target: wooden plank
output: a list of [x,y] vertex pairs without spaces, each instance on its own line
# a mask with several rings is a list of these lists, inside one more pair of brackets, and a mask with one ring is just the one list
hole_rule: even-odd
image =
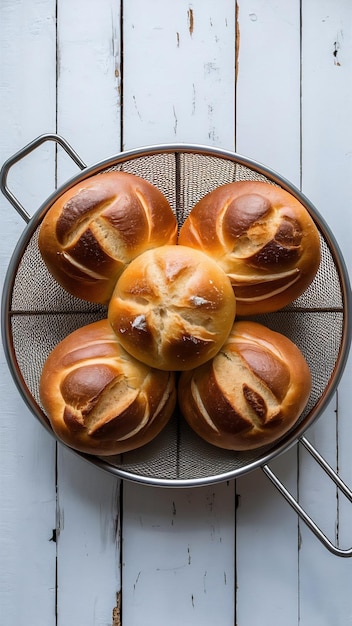
[[299,187],[300,181],[300,20],[299,2],[268,3],[263,0],[238,0],[239,41],[238,56],[238,78],[236,104],[236,150],[270,167]]
[[[302,20],[302,53],[303,57],[302,74],[302,183],[304,192],[309,196],[334,233],[350,270],[352,261],[350,244],[352,229],[352,223],[345,211],[352,191],[350,146],[352,137],[350,118],[352,91],[349,78],[351,70],[352,22],[352,6],[347,0],[337,3],[327,1],[303,3]],[[311,542],[302,527],[302,545],[300,553],[300,608],[301,624],[322,625],[333,623],[341,626],[350,620],[345,616],[351,614],[350,584],[352,561],[335,558],[316,542]],[[351,524],[351,504],[345,507],[344,497],[336,498],[336,492],[319,470],[308,460],[302,460],[302,485],[300,489],[302,502],[319,522],[325,532],[343,548],[352,547]],[[350,456],[348,443],[352,436],[350,418],[351,393],[348,377],[351,367],[349,360],[345,376],[336,396],[308,435],[316,446],[333,467],[338,468],[351,486]],[[341,581],[333,593],[329,593],[332,579]]]
[[[197,142],[233,148],[234,134],[234,53],[235,19],[233,3],[224,0],[208,2],[206,8],[200,0],[190,4],[183,0],[179,3],[155,1],[142,6],[140,2],[133,0],[124,4],[123,141],[125,149],[143,145],[168,142]],[[141,623],[156,626],[187,624],[208,626],[219,618],[224,626],[234,624],[234,527],[235,501],[233,484],[183,490],[148,487],[125,482],[123,488],[123,538],[122,605],[123,623],[129,626]]]
[[212,487],[187,488],[182,490],[153,488],[134,484],[124,485],[123,542],[123,592],[122,599],[123,623],[132,626],[139,624],[142,616],[145,624],[176,626],[180,624],[214,624],[221,617],[221,624],[233,626],[234,567],[234,525],[233,484],[223,483]]
[[[0,393],[1,405],[0,426],[1,436],[0,441],[1,561],[1,614],[5,624],[12,626],[27,623],[54,626],[56,586],[55,574],[56,546],[52,539],[56,513],[55,492],[55,442],[44,430],[25,405],[10,376],[2,345],[0,351]],[[0,164],[44,130],[52,130],[55,122],[52,105],[55,101],[55,2],[29,3],[21,2],[2,2],[0,8],[1,72],[0,95],[1,140],[0,145]],[[9,187],[20,199],[31,215],[54,184],[54,164],[52,151],[45,147],[12,170],[8,180]],[[2,234],[0,257],[1,289],[3,287],[5,274],[12,253],[25,224],[2,195],[0,200],[1,210]]]
[[[236,531],[236,589],[236,623],[240,626],[248,623],[258,626],[263,623],[284,623],[290,626],[295,626],[298,622],[297,567],[298,526],[296,517],[282,497],[268,481],[260,469],[237,480],[238,503]],[[297,452],[294,448],[270,463],[270,467],[284,483],[295,496],[297,489]],[[248,601],[255,588],[255,602]]]
[[112,623],[112,615],[117,605],[120,592],[120,484],[117,479],[74,455],[60,446],[58,458],[58,518],[57,533],[58,567],[58,624],[63,626],[72,622],[77,625],[102,626]]
[[124,5],[124,61],[123,106],[124,148],[168,142],[204,143],[230,149],[234,148],[234,85],[235,39],[234,27],[235,13],[233,3],[228,0],[209,0],[205,6],[198,1],[191,3],[184,0],[177,3],[154,0],[141,10],[141,2],[134,0]]
[[[89,166],[120,151],[121,144],[120,133],[120,113],[121,99],[120,16],[119,3],[109,0],[103,0],[99,4],[94,0],[70,2],[69,0],[58,0],[58,40],[57,44],[58,66],[58,74],[57,117],[58,131],[71,143]],[[61,169],[61,179],[66,180],[72,170]]]
[[[58,624],[64,626],[68,624],[100,626],[111,624],[117,603],[117,595],[120,591],[120,516],[119,482],[115,477],[92,466],[68,450],[58,446]],[[67,139],[88,165],[108,157],[120,151],[120,110],[119,81],[120,53],[119,29],[120,19],[118,4],[112,0],[97,3],[92,0],[71,2],[67,0],[59,0],[57,11],[57,44],[58,72],[57,97],[57,128],[59,133]],[[77,167],[60,152],[58,162],[58,178],[60,185],[77,172]]]
[[[252,1],[238,0],[239,43],[237,55],[238,73],[236,96],[236,150],[272,168],[298,186],[300,177],[300,16],[298,3],[268,3],[261,0]],[[237,480],[237,491],[239,498],[236,531],[236,566],[237,570],[236,623],[240,626],[248,624],[255,626],[265,623],[295,625],[298,621],[297,582],[297,559],[298,533],[296,517],[259,469]],[[271,465],[293,494],[297,494],[297,452],[293,450],[278,458]],[[255,602],[249,601],[255,590]],[[280,593],[275,592],[280,585]]]

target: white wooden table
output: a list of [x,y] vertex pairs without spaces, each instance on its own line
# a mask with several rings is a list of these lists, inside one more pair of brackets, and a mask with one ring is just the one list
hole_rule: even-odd
[[[131,0],[0,0],[0,163],[42,133],[56,132],[65,137],[89,165],[126,149],[152,144],[172,142],[200,143],[234,150],[268,165],[304,191],[334,231],[348,267],[352,268],[352,0]],[[96,468],[56,443],[28,411],[12,380],[1,351],[0,480],[0,593],[0,623],[4,626],[235,626],[352,626],[352,560],[330,553],[300,520],[259,469],[235,481],[197,488],[163,489],[122,481]],[[352,546],[352,510],[319,468],[296,445],[272,464],[326,533],[344,549]],[[307,435],[347,483],[352,486],[351,358],[334,399]],[[11,176],[11,187],[31,214],[55,188],[77,172],[71,161],[45,145],[16,167]],[[5,199],[1,197],[1,275],[2,285],[9,259],[25,224]]]

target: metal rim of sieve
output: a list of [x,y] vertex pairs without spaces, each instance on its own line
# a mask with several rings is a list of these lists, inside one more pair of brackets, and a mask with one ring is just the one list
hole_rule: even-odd
[[[177,170],[179,157],[192,155],[218,160],[237,166],[246,168],[273,183],[278,185],[293,195],[307,208],[331,254],[339,280],[343,307],[343,317],[341,338],[336,360],[328,383],[313,407],[289,434],[253,459],[239,466],[212,475],[211,471],[205,476],[189,478],[168,478],[140,473],[130,467],[126,470],[122,464],[115,465],[109,458],[96,457],[73,451],[80,456],[100,468],[121,478],[149,485],[164,487],[189,487],[200,486],[232,479],[249,472],[259,467],[266,467],[270,460],[280,455],[303,438],[304,432],[321,414],[336,389],[345,368],[351,341],[351,291],[347,270],[341,253],[333,234],[323,218],[309,200],[292,184],[276,172],[252,159],[227,150],[196,144],[162,144],[138,148],[117,154],[88,168],[62,137],[47,134],[41,136],[15,155],[4,164],[0,175],[1,190],[14,207],[28,223],[14,250],[6,275],[2,296],[1,319],[2,336],[6,359],[14,381],[23,399],[32,412],[49,432],[55,437],[44,414],[27,385],[17,359],[15,346],[16,340],[12,328],[12,319],[15,313],[12,309],[13,292],[19,267],[25,252],[45,214],[55,200],[72,186],[86,178],[104,171],[121,167],[138,160],[161,155],[169,155],[174,158]],[[82,170],[48,197],[31,219],[7,186],[7,175],[11,167],[44,141],[55,141],[63,147]],[[179,184],[179,176],[176,176],[176,199],[180,193]]]

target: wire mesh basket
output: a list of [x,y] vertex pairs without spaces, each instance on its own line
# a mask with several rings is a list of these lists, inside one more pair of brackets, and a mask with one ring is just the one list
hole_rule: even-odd
[[[179,144],[151,146],[120,153],[88,168],[67,142],[58,135],[42,135],[5,162],[1,171],[1,190],[27,224],[13,254],[6,276],[2,300],[2,331],[4,348],[10,370],[21,394],[33,413],[48,430],[52,431],[39,399],[39,379],[44,362],[55,345],[75,329],[107,316],[107,308],[80,300],[72,296],[52,279],[38,250],[38,233],[43,217],[58,197],[81,180],[106,171],[119,170],[137,175],[151,182],[166,196],[181,226],[195,204],[206,194],[220,185],[235,181],[257,180],[280,186],[298,199],[306,208],[315,222],[321,238],[321,263],[313,283],[300,297],[280,311],[251,318],[289,337],[300,349],[308,362],[312,375],[312,391],[306,408],[293,428],[275,444],[246,452],[235,452],[216,448],[197,437],[177,411],[157,439],[140,449],[112,457],[93,457],[78,453],[92,463],[119,477],[151,485],[182,487],[204,485],[234,478],[260,467],[323,543],[334,553],[343,556],[352,556],[352,550],[341,550],[328,540],[286,489],[268,466],[269,461],[297,443],[304,446],[352,502],[352,493],[304,436],[304,432],[321,414],[336,389],[346,364],[351,338],[351,294],[348,275],[341,253],[330,229],[308,199],[284,178],[257,162],[232,152],[204,146]],[[82,171],[53,193],[31,218],[7,186],[7,176],[11,167],[45,141],[53,141],[62,146]]]

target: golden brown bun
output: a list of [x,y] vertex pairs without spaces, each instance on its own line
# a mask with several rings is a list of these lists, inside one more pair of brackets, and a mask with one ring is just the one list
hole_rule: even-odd
[[71,294],[87,301],[106,304],[110,297],[118,276],[127,264],[136,256],[146,250],[160,245],[177,243],[177,224],[176,219],[166,198],[157,188],[145,180],[132,174],[121,172],[110,172],[90,177],[77,184],[60,196],[50,208],[44,218],[40,229],[39,240],[39,249],[46,264],[53,277]]
[[290,303],[305,291],[314,278],[320,263],[320,240],[318,231],[306,208],[292,195],[281,188],[268,183],[255,181],[243,181],[226,184],[217,188],[202,198],[193,208],[180,231],[178,243],[199,249],[208,254],[217,261],[230,278],[236,297],[238,315],[251,315],[278,310]]
[[297,421],[307,403],[311,388],[311,377],[309,367],[298,347],[285,336],[273,331],[258,323],[243,321],[235,322],[228,340],[216,357],[211,361],[192,371],[182,373],[179,382],[179,403],[184,416],[189,424],[198,435],[210,443],[221,448],[240,451],[257,448],[273,442],[284,435]]
[[40,396],[42,404],[55,434],[67,445],[82,452],[94,455],[108,455],[119,454],[140,447],[152,440],[162,429],[168,421],[175,407],[176,397],[175,379],[173,373],[156,371],[137,361],[123,350],[107,319],[84,326],[73,332],[57,345],[46,360],[42,372],[40,383]]
[[135,357],[153,367],[165,370],[181,370],[190,369],[213,357],[228,337],[234,320],[236,307],[234,294],[229,279],[216,262],[201,252],[182,246],[174,245],[157,248],[144,253],[132,261],[120,277],[117,283],[108,307],[108,318],[122,345]]

